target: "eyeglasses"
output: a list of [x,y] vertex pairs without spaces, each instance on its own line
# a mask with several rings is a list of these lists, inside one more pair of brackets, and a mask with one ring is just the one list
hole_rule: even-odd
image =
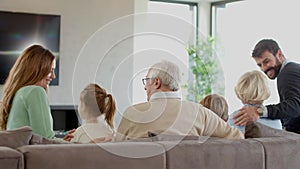
[[142,81],[143,85],[146,85],[146,81],[152,78],[143,78]]

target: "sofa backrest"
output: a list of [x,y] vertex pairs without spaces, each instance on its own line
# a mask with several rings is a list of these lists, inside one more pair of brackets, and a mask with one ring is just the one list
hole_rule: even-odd
[[17,149],[23,153],[25,161],[25,169],[52,169],[56,168],[61,169],[97,169],[101,168],[110,169],[116,169],[120,168],[131,169],[137,168],[150,169],[166,169],[166,159],[163,146],[155,143],[147,142],[123,142],[118,143],[89,144],[68,144],[36,145],[24,146]]
[[245,140],[230,140],[224,139],[210,138],[203,142],[204,141],[199,142],[194,140],[185,140],[177,144],[173,141],[162,141],[158,143],[164,146],[166,150],[167,162],[167,169],[180,169],[193,168],[216,169],[236,169],[240,168],[247,169],[265,169],[264,149],[262,145],[256,141],[251,139]]

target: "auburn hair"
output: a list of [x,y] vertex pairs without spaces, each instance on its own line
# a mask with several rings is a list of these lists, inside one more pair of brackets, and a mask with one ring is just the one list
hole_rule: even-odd
[[228,119],[228,106],[227,102],[225,98],[219,95],[215,94],[210,94],[203,98],[200,102],[200,104],[207,108],[211,110],[215,113],[225,121],[229,120]]
[[52,64],[56,57],[48,50],[39,45],[32,45],[25,49],[22,53],[18,58],[15,63],[11,69],[7,78],[4,84],[3,91],[3,95],[2,102],[0,106],[0,129],[6,130],[7,121],[12,104],[13,99],[17,91],[22,87],[35,84],[41,80],[51,72]]
[[88,84],[81,93],[80,96],[80,101],[87,107],[89,115],[95,117],[97,117],[103,114],[105,115],[105,120],[110,127],[114,128],[113,122],[115,113],[116,111],[116,105],[114,100],[111,94],[108,94],[105,89],[101,88],[99,85],[95,84]]

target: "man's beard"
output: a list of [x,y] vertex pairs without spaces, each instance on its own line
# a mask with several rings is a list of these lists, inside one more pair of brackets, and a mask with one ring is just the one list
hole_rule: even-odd
[[[264,72],[269,78],[273,80],[274,79],[277,77],[280,71],[280,69],[282,65],[280,62],[279,64],[275,66],[270,68],[265,71]],[[273,77],[269,77],[268,75],[267,72],[273,69],[274,71],[274,76]]]

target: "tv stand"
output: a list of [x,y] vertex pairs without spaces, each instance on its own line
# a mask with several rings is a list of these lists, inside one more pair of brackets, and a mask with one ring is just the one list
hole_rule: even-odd
[[66,133],[68,131],[78,127],[80,125],[79,123],[77,109],[78,106],[74,105],[54,105],[50,106],[53,119],[53,130],[55,131],[56,135],[56,137],[63,137]]

